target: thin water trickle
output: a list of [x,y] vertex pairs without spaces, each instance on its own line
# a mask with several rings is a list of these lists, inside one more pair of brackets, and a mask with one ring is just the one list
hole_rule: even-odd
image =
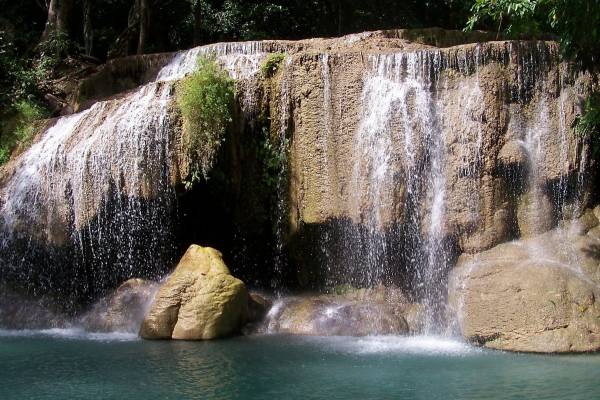
[[287,57],[284,61],[284,77],[281,79],[279,87],[279,98],[277,104],[277,114],[279,117],[277,135],[276,151],[279,159],[279,170],[277,176],[276,187],[275,232],[275,247],[273,257],[273,276],[271,282],[271,286],[277,295],[281,295],[283,288],[283,279],[287,263],[285,252],[285,239],[288,217],[288,163],[289,141],[288,137],[289,121],[291,117],[291,103],[290,72],[291,58]]

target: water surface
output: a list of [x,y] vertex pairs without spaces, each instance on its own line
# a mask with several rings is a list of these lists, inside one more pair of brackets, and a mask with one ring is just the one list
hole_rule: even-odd
[[600,355],[545,356],[483,351],[453,340],[422,337],[315,338],[276,336],[259,336],[207,342],[143,341],[126,334],[88,334],[78,330],[49,330],[45,331],[0,331],[0,386],[2,399],[183,399],[192,398],[207,399],[458,399],[600,399]]

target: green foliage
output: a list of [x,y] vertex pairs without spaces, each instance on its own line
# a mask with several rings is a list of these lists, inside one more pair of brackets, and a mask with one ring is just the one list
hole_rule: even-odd
[[192,164],[190,176],[186,184],[188,188],[202,178],[206,178],[215,160],[216,155],[225,137],[226,130],[232,119],[232,110],[234,99],[234,82],[229,76],[217,63],[214,57],[201,56],[198,60],[198,66],[195,72],[181,81],[177,88],[177,103],[182,114],[184,122],[184,131],[186,139],[186,148]]
[[472,14],[467,23],[466,30],[473,30],[479,25],[491,22],[497,24],[497,29],[498,33],[503,32],[510,36],[517,36],[521,34],[539,34],[542,28],[536,14],[541,2],[538,0],[476,0],[470,9]]
[[597,72],[600,60],[600,1],[596,0],[544,0],[547,5],[549,22],[551,27],[560,37],[561,48],[564,56],[568,59],[578,62],[583,68]]
[[6,163],[10,158],[11,151],[9,147],[6,145],[0,144],[0,165],[2,165]]
[[591,134],[600,134],[600,92],[593,92],[585,101],[583,114],[576,122],[576,127],[579,133],[584,135]]
[[476,28],[495,29],[512,37],[520,35],[536,35],[544,32],[558,34],[563,54],[567,59],[577,62],[584,68],[591,70],[597,70],[597,66],[600,59],[600,1],[596,0],[474,0],[471,10],[471,16],[467,23],[466,30],[471,30]]
[[354,292],[358,289],[349,284],[341,284],[333,287],[329,292],[333,294],[341,296],[353,293]]
[[280,178],[280,174],[285,168],[287,160],[287,153],[289,146],[287,139],[284,139],[284,143],[277,143],[271,138],[268,127],[263,127],[262,136],[258,148],[258,159],[263,163],[263,169],[262,182],[269,193],[276,193]]
[[32,138],[34,131],[34,123],[37,121],[47,117],[47,113],[45,109],[33,102],[24,100],[21,100],[14,105],[18,115],[17,124],[14,133],[17,140],[21,143],[28,143]]
[[279,52],[275,53],[270,53],[262,62],[260,67],[262,75],[267,78],[273,76],[278,69],[280,64],[283,62],[286,56],[285,53]]
[[188,0],[195,5],[199,3],[203,18],[202,35],[205,42],[228,40],[248,40],[272,38],[281,39],[293,39],[340,35],[368,30],[438,26],[448,28],[462,27],[466,19],[466,0],[346,0],[342,1],[330,0],[224,0],[220,1],[206,0]]
[[38,80],[40,76],[39,70],[31,67],[30,60],[19,57],[17,47],[9,32],[0,30],[0,118],[6,118],[15,112],[13,104],[21,100],[27,100],[38,95]]
[[25,145],[29,143],[35,132],[35,126],[36,122],[47,117],[48,115],[46,110],[34,102],[27,100],[20,100],[13,105],[12,117],[2,124],[2,129],[0,139],[0,164],[7,162],[14,149],[19,145]]
[[575,120],[574,125],[577,133],[583,136],[590,138],[592,146],[593,157],[596,159],[600,156],[600,92],[594,92],[586,99],[582,115]]
[[47,39],[39,44],[38,49],[40,53],[40,67],[44,70],[55,68],[61,61],[65,57],[73,51],[76,46],[69,38],[68,34],[63,31],[53,30],[49,35]]

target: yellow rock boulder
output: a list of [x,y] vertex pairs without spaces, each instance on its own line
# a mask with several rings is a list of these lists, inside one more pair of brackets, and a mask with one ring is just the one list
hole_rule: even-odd
[[243,282],[231,275],[223,260],[220,252],[211,248],[192,245],[188,249],[172,274],[158,292],[148,313],[145,317],[140,330],[140,337],[147,339],[169,339],[202,340],[218,338],[232,334],[240,330],[247,317],[248,303],[248,292]]

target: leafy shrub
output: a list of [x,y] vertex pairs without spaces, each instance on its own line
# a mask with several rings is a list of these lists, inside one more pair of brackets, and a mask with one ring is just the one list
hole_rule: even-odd
[[6,163],[9,160],[10,156],[10,149],[5,145],[0,145],[0,165],[2,165]]
[[582,116],[577,120],[577,130],[582,134],[589,134],[600,133],[600,92],[593,92],[586,100]]
[[217,63],[214,57],[200,56],[197,62],[197,70],[192,74],[181,81],[177,87],[177,103],[183,117],[186,148],[191,161],[191,170],[189,178],[186,184],[188,188],[203,177],[207,178],[208,173],[212,167],[217,153],[224,139],[227,128],[232,120],[232,110],[235,89],[234,82],[229,76]]
[[18,121],[14,133],[18,141],[22,143],[26,143],[32,138],[34,131],[34,123],[39,120],[47,117],[47,114],[45,110],[37,104],[30,101],[22,100],[15,104],[15,108],[18,114]]
[[45,69],[54,68],[59,64],[61,60],[69,54],[76,46],[69,38],[68,34],[66,32],[58,30],[53,30],[49,35],[47,39],[39,44],[39,49],[41,57],[41,67]]
[[470,30],[475,28],[494,29],[499,33],[503,32],[509,36],[514,37],[521,35],[534,36],[544,32],[557,34],[561,45],[561,50],[565,58],[578,63],[585,69],[598,70],[597,64],[600,59],[600,28],[600,2],[596,0],[474,0],[471,9],[471,15],[465,29]]
[[514,37],[520,34],[534,34],[539,33],[542,28],[539,19],[536,18],[536,10],[539,6],[540,0],[475,0],[471,8],[472,14],[467,23],[467,30],[472,30],[478,25],[487,20],[497,23],[497,29],[499,34],[503,31],[507,34]]
[[269,77],[273,76],[278,69],[280,64],[285,58],[285,53],[278,52],[276,53],[271,53],[265,58],[261,64],[261,71],[264,77]]

